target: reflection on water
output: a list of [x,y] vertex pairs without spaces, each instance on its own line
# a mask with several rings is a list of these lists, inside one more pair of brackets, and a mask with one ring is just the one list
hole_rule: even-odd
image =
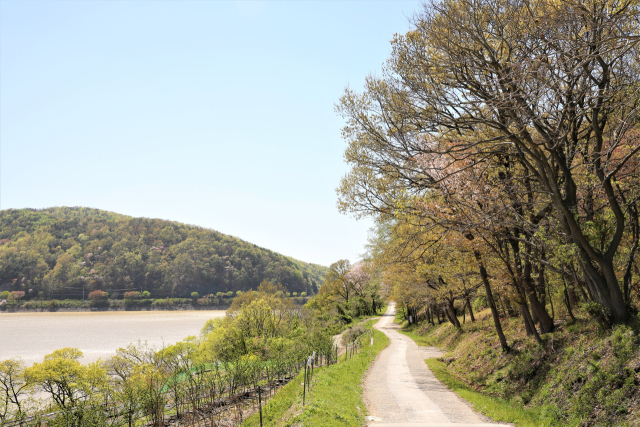
[[85,354],[81,362],[88,363],[101,358],[105,359],[114,353],[116,349],[140,340],[147,340],[153,347],[172,344],[190,335],[197,335],[206,321],[211,318],[224,316],[225,311],[108,311],[104,312],[15,313],[0,313],[0,360],[19,356],[29,365],[35,362],[41,362],[44,356],[59,348],[68,347],[77,347]]

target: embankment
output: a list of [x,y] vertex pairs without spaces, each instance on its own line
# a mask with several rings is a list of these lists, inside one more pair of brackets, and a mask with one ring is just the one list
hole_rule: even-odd
[[637,327],[630,325],[619,326],[603,332],[593,320],[585,316],[573,322],[556,321],[556,331],[543,335],[544,345],[540,346],[531,337],[527,338],[521,318],[504,319],[503,325],[511,350],[508,354],[501,352],[489,311],[478,312],[476,323],[466,322],[459,330],[449,323],[439,325],[419,324],[404,328],[407,334],[423,345],[437,346],[447,354],[439,361],[430,361],[430,366],[437,376],[495,420],[512,422],[519,426],[640,426],[640,352]]

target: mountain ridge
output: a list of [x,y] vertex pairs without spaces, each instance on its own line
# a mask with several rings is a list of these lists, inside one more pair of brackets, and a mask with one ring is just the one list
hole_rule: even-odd
[[264,280],[282,284],[288,291],[315,294],[326,272],[326,267],[301,261],[212,229],[166,220],[131,216],[94,208],[76,207],[53,207],[41,209],[8,209],[0,211],[0,290],[24,290],[28,297],[43,296],[51,290],[69,292],[98,289],[117,293],[124,290],[148,290],[157,297],[170,296],[186,296],[193,292],[203,294],[254,289]]

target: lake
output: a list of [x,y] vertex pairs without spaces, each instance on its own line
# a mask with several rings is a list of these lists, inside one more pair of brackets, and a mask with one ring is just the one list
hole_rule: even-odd
[[0,360],[16,357],[21,357],[29,366],[35,362],[42,362],[43,357],[55,350],[65,347],[77,347],[84,353],[83,363],[93,362],[100,358],[105,359],[114,354],[116,349],[140,340],[147,341],[150,345],[158,347],[175,343],[190,335],[197,335],[208,319],[224,316],[225,311],[217,310],[201,311],[115,311],[93,312],[64,312],[0,313]]

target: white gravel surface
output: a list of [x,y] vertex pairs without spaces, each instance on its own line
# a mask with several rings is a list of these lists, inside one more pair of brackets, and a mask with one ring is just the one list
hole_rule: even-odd
[[367,373],[364,384],[364,399],[369,415],[367,419],[369,426],[414,426],[437,427],[441,426],[472,427],[495,427],[508,425],[492,423],[490,419],[474,412],[469,404],[435,378],[424,362],[425,358],[442,357],[441,351],[434,347],[419,347],[413,340],[397,332],[398,325],[393,323],[396,311],[395,305],[391,302],[384,316],[373,326],[390,337],[390,345],[382,351]]

